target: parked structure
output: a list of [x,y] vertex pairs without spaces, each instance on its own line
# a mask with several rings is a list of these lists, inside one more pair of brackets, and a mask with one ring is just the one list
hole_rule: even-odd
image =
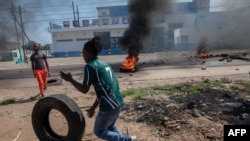
[[16,61],[17,63],[22,61],[24,58],[23,53],[23,49],[18,49],[18,44],[13,42],[6,42],[5,47],[1,47],[0,50],[1,48],[0,53],[0,61]]

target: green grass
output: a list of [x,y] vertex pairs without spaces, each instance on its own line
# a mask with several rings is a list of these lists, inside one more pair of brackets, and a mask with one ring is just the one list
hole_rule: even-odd
[[250,90],[250,81],[244,81],[239,84],[241,85],[247,89]]
[[163,94],[172,95],[178,93],[185,93],[196,94],[200,92],[201,90],[213,87],[220,89],[224,89],[225,88],[224,84],[220,81],[211,81],[207,79],[203,79],[205,80],[199,82],[193,83],[187,83],[171,85],[155,86],[145,88],[131,89],[123,91],[122,92],[123,97],[127,97],[128,96],[133,97],[131,98],[135,100],[140,99],[148,95],[161,94]]
[[155,91],[158,91],[158,93],[164,93],[170,95],[175,94],[177,91],[175,87],[173,86],[175,85],[166,85],[162,86],[155,86],[151,88]]
[[234,91],[245,91],[250,92],[250,81],[242,81],[238,83],[230,86],[229,88]]
[[6,105],[14,103],[16,101],[13,99],[5,99],[7,100],[3,100],[0,104],[1,105]]
[[203,87],[196,85],[195,85],[188,87],[184,87],[181,91],[181,92],[185,92],[193,94],[197,94],[201,89]]
[[204,80],[199,82],[198,81],[196,85],[200,88],[209,88],[213,87],[220,88],[225,88],[224,84],[220,81],[216,80],[215,81],[211,81],[207,79]]
[[137,100],[142,98],[148,95],[154,94],[156,91],[153,90],[152,87],[149,87],[145,88],[131,89],[123,91],[122,92],[123,97],[130,96],[132,96],[132,99]]
[[242,89],[239,87],[241,86],[236,85],[232,85],[231,87],[230,85],[230,89],[234,91]]

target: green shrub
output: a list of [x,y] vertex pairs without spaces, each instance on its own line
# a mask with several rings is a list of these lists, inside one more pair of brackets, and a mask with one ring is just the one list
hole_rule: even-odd
[[14,103],[16,101],[13,99],[5,99],[7,100],[3,100],[0,104],[1,105],[6,105]]

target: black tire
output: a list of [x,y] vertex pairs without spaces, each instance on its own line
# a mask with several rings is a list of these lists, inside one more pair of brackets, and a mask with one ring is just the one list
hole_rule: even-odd
[[[66,96],[61,94],[56,94],[51,96],[45,97],[39,100],[35,105],[32,112],[32,124],[36,135],[40,141],[81,141],[82,138],[84,134],[85,128],[85,119],[80,108],[79,107],[73,100]],[[66,136],[63,136],[59,135],[53,131],[49,122],[49,116],[50,112],[53,108],[61,112],[67,121],[68,125],[68,132]]]
[[137,71],[137,70],[136,66],[134,70],[124,69],[120,68],[120,72],[129,73],[133,73]]
[[47,80],[47,84],[48,86],[57,85],[61,85],[62,83],[62,79],[60,78],[50,78],[48,79]]

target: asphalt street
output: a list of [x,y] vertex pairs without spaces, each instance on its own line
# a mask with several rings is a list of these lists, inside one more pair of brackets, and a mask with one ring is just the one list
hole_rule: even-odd
[[[219,61],[219,57],[204,58],[206,59],[190,57],[192,54],[189,52],[178,52],[172,53],[166,52],[164,53],[141,54],[139,57],[140,59],[136,65],[138,69],[138,71],[134,73],[133,77],[127,78],[133,80],[160,79],[174,78],[189,77],[204,76],[221,75],[244,74],[248,74],[250,70],[250,62],[248,61],[235,59],[230,62],[224,61]],[[14,64],[13,62],[9,64],[0,63],[0,88],[4,88],[9,87],[9,83],[19,84],[20,83],[24,86],[36,85],[36,81],[33,76],[30,64]],[[82,57],[72,57],[68,58],[47,58],[50,65],[50,71],[53,77],[59,77],[59,71],[68,71],[75,75],[83,75],[83,69],[85,64]],[[110,56],[100,56],[100,58],[110,64],[114,70],[117,75],[122,77],[126,77],[129,75],[119,72],[119,68],[122,62],[126,57],[126,55],[112,55]],[[250,58],[250,55],[246,56],[246,57]],[[22,82],[26,81],[26,83]]]

